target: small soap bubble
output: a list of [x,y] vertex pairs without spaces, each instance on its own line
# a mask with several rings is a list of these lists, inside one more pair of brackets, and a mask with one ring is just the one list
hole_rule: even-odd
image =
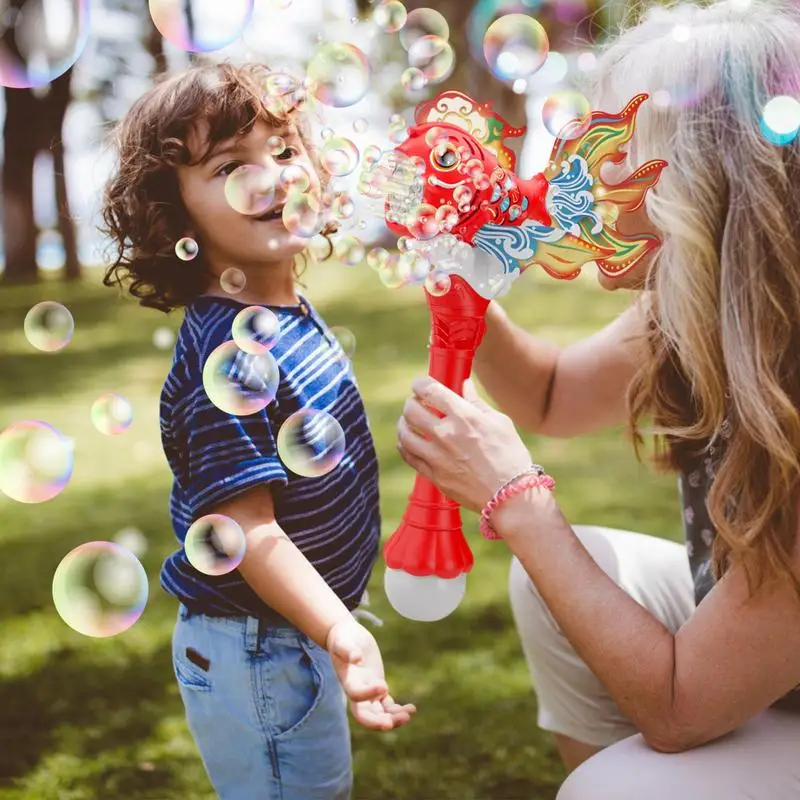
[[426,36],[434,36],[447,41],[450,34],[449,26],[445,17],[439,12],[431,8],[417,8],[408,13],[407,18],[400,34],[400,42],[408,52],[418,40]]
[[332,416],[326,412],[314,409],[304,409],[293,414],[282,424],[278,432],[277,441],[278,454],[285,466],[294,473],[306,477],[321,477],[331,472],[341,461],[345,451],[345,434],[339,422]]
[[512,13],[503,16],[493,22],[485,33],[483,47],[486,60],[492,73],[501,80],[512,81],[528,78],[540,69],[545,62],[549,51],[549,42],[545,29],[534,17],[526,14]]
[[428,81],[427,77],[421,70],[416,67],[409,67],[402,73],[400,81],[403,89],[407,93],[411,93],[420,91],[427,85]]
[[378,4],[373,11],[373,20],[385,33],[394,33],[398,31],[405,25],[408,15],[407,11],[403,3],[398,0],[384,0]]
[[353,130],[357,133],[366,133],[369,128],[369,124],[367,120],[362,117],[358,117],[353,123]]
[[183,237],[175,244],[175,253],[178,258],[183,261],[191,261],[199,254],[199,247],[197,243],[193,238],[187,237]]
[[238,312],[232,324],[232,334],[233,340],[240,349],[246,353],[257,354],[271,350],[277,343],[281,335],[279,319],[273,311],[262,306],[250,306]]
[[344,221],[352,218],[355,212],[355,204],[351,195],[346,192],[341,192],[335,197],[331,206],[331,212],[334,217],[339,220]]
[[411,284],[419,284],[424,282],[430,270],[431,265],[427,258],[421,253],[414,251],[410,251],[400,255],[398,265],[400,271],[405,282]]
[[357,266],[364,261],[366,253],[366,249],[361,241],[356,236],[343,236],[337,240],[334,246],[334,255],[340,262],[348,266]]
[[308,63],[307,75],[315,82],[315,95],[320,102],[330,106],[339,108],[353,105],[363,98],[368,91],[370,78],[370,66],[366,55],[356,46],[345,43],[332,43],[321,46]]
[[347,138],[341,137],[333,137],[325,142],[320,154],[320,158],[323,166],[329,174],[335,177],[342,177],[350,174],[358,167],[359,153],[355,144]]
[[257,354],[247,353],[240,349],[234,341],[227,341],[216,348],[209,356],[203,368],[203,385],[209,400],[221,410],[229,414],[244,416],[260,412],[275,399],[280,379],[279,368],[275,359],[269,351]]
[[350,359],[354,357],[356,349],[356,338],[354,333],[345,327],[339,326],[334,326],[328,329],[335,337],[339,344],[345,356]]
[[90,0],[18,0],[11,2],[4,0],[0,5],[0,85],[14,89],[22,89],[44,86],[63,74],[78,61],[87,44],[90,24]]
[[126,527],[118,531],[112,542],[128,550],[140,559],[148,550],[148,543],[146,538],[142,532],[136,527]]
[[390,256],[389,251],[384,248],[378,247],[371,249],[367,254],[366,259],[367,265],[373,270],[378,271],[387,263]]
[[254,164],[245,164],[235,169],[226,179],[224,191],[227,202],[234,211],[247,216],[258,216],[268,211],[274,201],[276,188],[271,171]]
[[98,431],[106,435],[115,436],[125,432],[131,425],[133,418],[133,410],[129,400],[116,393],[105,393],[95,400],[91,408],[90,415],[93,424]]
[[547,98],[543,106],[542,117],[546,129],[554,136],[569,140],[581,137],[588,129],[591,119],[592,110],[588,100],[578,92],[570,90],[565,90],[554,93]]
[[218,576],[230,573],[240,565],[246,552],[246,538],[242,529],[236,521],[222,514],[209,514],[199,518],[193,522],[187,531],[184,544],[187,559],[192,566],[205,575]]
[[119,634],[128,629],[140,618],[148,599],[148,585],[147,574],[136,556],[126,548],[112,542],[92,541],[76,547],[62,559],[55,571],[52,584],[52,596],[57,613],[68,626],[77,632],[89,637],[106,638]]
[[25,420],[11,425],[0,434],[0,491],[16,501],[29,504],[45,502],[58,495],[66,486],[72,474],[74,463],[74,452],[72,442],[58,430],[43,421]]
[[153,334],[152,340],[155,347],[160,350],[168,350],[174,345],[176,336],[174,331],[171,329],[163,326],[156,329]]
[[289,232],[296,236],[310,238],[319,233],[324,228],[326,220],[324,208],[320,200],[316,195],[296,190],[290,190],[282,213],[284,225]]
[[385,263],[382,264],[378,272],[379,277],[382,283],[388,288],[400,288],[406,283],[402,271],[400,261],[400,254],[396,253],[391,253]]
[[362,160],[365,166],[373,165],[379,162],[382,154],[381,148],[376,145],[368,145],[364,150],[362,157]]
[[272,157],[279,155],[285,151],[287,146],[286,142],[281,136],[273,135],[267,140],[267,149]]
[[419,240],[428,240],[433,238],[441,232],[441,226],[437,217],[437,209],[432,205],[424,203],[419,205],[406,221],[406,227],[413,238]]
[[302,165],[294,164],[286,167],[281,171],[279,181],[282,189],[287,193],[294,189],[303,192],[309,189],[311,182],[311,177],[308,171]]
[[220,286],[227,294],[234,295],[240,293],[246,287],[246,277],[243,271],[234,267],[225,269],[220,276]]
[[418,69],[423,75],[427,82],[433,84],[441,82],[452,74],[455,64],[455,53],[453,47],[445,38],[438,36],[423,36],[415,41],[408,50],[409,67]]
[[68,309],[60,303],[53,301],[43,301],[33,306],[27,313],[23,323],[23,329],[28,342],[37,349],[44,352],[56,352],[64,348],[71,341],[74,331],[74,320]]
[[434,269],[427,274],[424,285],[429,294],[436,297],[443,296],[449,292],[452,284],[450,276],[446,271]]
[[149,9],[153,23],[163,37],[180,49],[190,52],[212,52],[222,49],[239,38],[252,17],[254,4],[252,0],[225,0],[224,5],[217,0],[149,0]]

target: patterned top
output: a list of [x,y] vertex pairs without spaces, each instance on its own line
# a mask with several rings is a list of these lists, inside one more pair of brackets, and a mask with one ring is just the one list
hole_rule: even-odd
[[[203,383],[203,368],[211,352],[232,337],[232,321],[245,306],[232,298],[201,296],[188,307],[177,339],[172,367],[164,383],[161,397],[160,420],[163,449],[174,476],[170,507],[173,528],[181,547],[164,561],[160,577],[163,588],[193,610],[216,616],[275,616],[236,570],[217,577],[197,571],[189,562],[183,545],[189,525],[217,504],[256,485],[267,484],[272,492],[276,521],[351,611],[359,603],[378,555],[380,527],[377,457],[364,406],[349,361],[335,337],[304,296],[298,306],[267,306],[277,315],[281,336],[270,350],[279,370],[277,394],[264,410],[250,414],[233,415],[219,409],[209,398]],[[278,454],[277,433],[290,414],[309,408],[325,411],[339,423],[344,434],[344,452],[336,465],[325,474],[309,477],[294,473]],[[239,379],[251,390],[260,376],[239,363],[240,350],[228,379]]]
[[[698,606],[716,584],[711,567],[712,546],[716,533],[708,512],[706,501],[714,479],[716,465],[724,447],[724,442],[729,429],[724,424],[721,431],[722,440],[719,444],[711,446],[707,455],[684,465],[679,480],[679,491],[682,505],[685,542],[694,584],[695,601]],[[781,708],[800,712],[800,684],[795,689],[773,703],[773,707]]]

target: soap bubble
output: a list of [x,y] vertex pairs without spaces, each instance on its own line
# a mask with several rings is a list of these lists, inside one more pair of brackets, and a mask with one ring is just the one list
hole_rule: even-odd
[[63,558],[55,571],[52,584],[52,596],[57,613],[68,626],[77,632],[90,637],[103,638],[114,636],[130,628],[141,616],[148,598],[148,582],[146,572],[136,556],[124,547],[112,542],[92,541],[76,547]]
[[434,269],[428,273],[425,279],[425,289],[433,296],[438,297],[447,294],[450,290],[452,283],[450,275],[446,272],[442,270],[438,270]]
[[432,205],[422,202],[406,220],[406,226],[413,239],[424,240],[432,239],[441,232],[441,226],[437,218],[437,209]]
[[378,271],[388,262],[390,255],[389,251],[384,248],[379,247],[375,247],[368,252],[366,258],[367,265],[373,270]]
[[224,192],[227,202],[234,211],[247,216],[258,216],[269,210],[275,198],[275,184],[271,171],[254,164],[245,164],[237,168],[229,174],[225,182]]
[[330,333],[334,335],[338,342],[345,356],[350,359],[354,358],[356,347],[356,338],[354,333],[345,327],[339,326],[334,326],[329,328]]
[[72,315],[66,307],[54,301],[43,301],[32,307],[26,315],[23,325],[25,335],[29,343],[37,349],[46,352],[56,352],[62,349],[71,341],[74,331],[74,321]]
[[240,293],[246,287],[246,277],[243,271],[235,267],[231,267],[224,270],[221,275],[219,280],[220,286],[227,294],[234,295]]
[[531,16],[513,13],[502,16],[490,25],[484,37],[484,54],[491,71],[500,79],[510,81],[529,78],[545,63],[549,49],[549,43],[545,29]]
[[286,141],[281,136],[273,135],[267,140],[267,148],[270,155],[274,157],[280,154],[286,150],[287,145]]
[[351,195],[346,192],[340,192],[334,199],[331,208],[331,213],[337,220],[344,221],[352,218],[355,212],[355,204]]
[[363,262],[366,254],[366,250],[362,242],[356,236],[342,236],[336,242],[334,246],[334,255],[340,262],[348,266],[357,266]]
[[452,74],[455,63],[455,53],[449,42],[444,38],[437,36],[423,36],[415,41],[409,49],[408,54],[409,63],[412,68],[417,68],[423,75],[428,83],[437,83],[443,81]]
[[183,237],[175,244],[175,252],[177,257],[183,261],[191,261],[199,254],[199,247],[196,241],[190,237]]
[[542,118],[546,129],[554,136],[569,140],[577,138],[586,132],[591,122],[592,110],[588,100],[578,92],[570,90],[563,90],[549,96],[543,105]]
[[382,152],[379,146],[372,144],[374,145],[368,145],[364,150],[362,156],[362,160],[365,166],[376,164],[380,160]]
[[296,236],[304,238],[310,238],[319,233],[325,227],[326,221],[325,211],[317,195],[296,190],[290,190],[282,214],[284,225],[289,232]]
[[369,123],[364,117],[360,117],[353,121],[353,130],[357,133],[366,133],[369,128]]
[[174,345],[176,337],[173,329],[163,326],[161,326],[154,331],[152,339],[154,347],[160,350],[168,350]]
[[411,11],[408,15],[400,35],[401,44],[408,52],[420,38],[426,36],[435,36],[448,41],[450,33],[449,26],[445,17],[439,12],[431,8],[419,8]]
[[341,426],[335,418],[326,412],[314,409],[306,409],[293,413],[278,430],[277,443],[278,454],[285,466],[294,473],[306,477],[320,477],[331,472],[340,462],[345,452],[345,435]]
[[88,39],[90,20],[90,0],[20,0],[12,5],[6,0],[0,3],[0,85],[11,88],[29,88],[43,86],[63,74],[77,62],[85,47]]
[[216,348],[208,357],[203,368],[203,385],[209,400],[222,411],[235,415],[249,415],[259,412],[275,399],[280,379],[279,368],[275,359],[269,351],[257,354],[250,354],[240,349],[234,341],[227,341]]
[[30,504],[44,502],[58,495],[66,486],[72,474],[74,462],[72,442],[58,430],[43,421],[27,420],[12,424],[0,434],[0,491],[16,501]]
[[294,189],[304,193],[311,186],[311,177],[308,171],[301,164],[293,164],[285,167],[281,172],[279,181],[282,189],[287,193]]
[[233,340],[242,351],[251,354],[258,354],[272,349],[280,338],[281,333],[279,320],[276,314],[271,310],[262,306],[250,306],[238,312],[232,324],[232,334]]
[[186,532],[184,547],[187,559],[194,568],[205,575],[218,576],[228,574],[238,567],[243,559],[246,551],[246,537],[240,525],[232,519],[222,514],[209,514],[196,519]]
[[133,421],[133,410],[129,400],[114,392],[101,395],[92,405],[90,413],[92,422],[96,429],[106,435],[115,436],[127,431]]
[[180,49],[192,52],[210,52],[222,49],[237,40],[253,15],[253,0],[201,0],[149,0],[150,13],[154,24],[162,36]]
[[406,23],[408,15],[407,11],[403,3],[398,0],[384,0],[375,7],[373,14],[373,20],[385,33],[394,33],[400,30]]
[[318,100],[327,105],[339,108],[353,105],[365,96],[369,88],[370,68],[367,56],[358,48],[348,43],[330,43],[319,48],[308,64],[307,72],[315,87],[314,93]]
[[350,174],[358,167],[359,153],[355,144],[347,138],[341,137],[332,137],[325,142],[320,154],[321,163],[329,174],[335,177],[342,177]]
[[428,84],[428,79],[421,69],[414,67],[410,67],[402,73],[400,81],[403,89],[406,93],[411,93],[420,91]]

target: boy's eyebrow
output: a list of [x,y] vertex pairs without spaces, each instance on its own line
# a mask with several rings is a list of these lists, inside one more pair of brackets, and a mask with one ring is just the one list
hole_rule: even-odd
[[[236,151],[242,146],[241,141],[238,139],[224,146],[220,147],[220,143],[211,148],[201,160],[198,166],[203,167],[212,159],[221,155]],[[296,135],[294,128],[290,127],[275,130],[271,135],[283,138],[290,138]]]

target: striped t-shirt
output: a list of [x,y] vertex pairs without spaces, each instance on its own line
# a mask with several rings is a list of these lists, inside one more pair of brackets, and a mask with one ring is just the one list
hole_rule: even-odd
[[[275,399],[258,413],[235,415],[219,409],[209,398],[203,383],[203,368],[210,353],[232,337],[233,318],[246,306],[232,298],[201,296],[188,306],[176,343],[173,363],[161,393],[160,420],[163,448],[174,477],[170,501],[171,523],[182,548],[166,558],[161,571],[161,586],[194,611],[219,616],[271,616],[275,614],[246,583],[237,569],[217,577],[200,572],[189,563],[183,546],[189,526],[217,504],[258,484],[268,484],[272,494],[276,521],[350,610],[358,605],[379,552],[380,525],[377,457],[365,410],[349,360],[338,341],[304,296],[298,306],[266,306],[279,318],[280,336],[270,351],[278,366],[279,378]],[[289,416],[305,408],[325,411],[338,421],[344,433],[344,452],[338,464],[325,474],[308,477],[294,473],[282,460],[277,447],[278,431]]]

